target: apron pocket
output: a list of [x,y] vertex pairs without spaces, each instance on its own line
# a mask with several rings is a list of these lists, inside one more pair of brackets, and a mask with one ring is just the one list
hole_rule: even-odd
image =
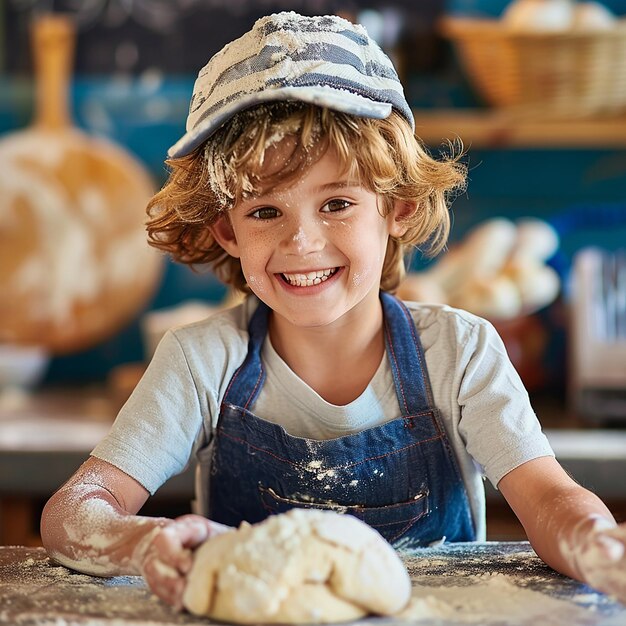
[[293,508],[303,508],[334,511],[340,513],[353,515],[375,529],[386,539],[390,542],[396,541],[412,528],[416,522],[426,516],[430,511],[428,504],[428,492],[424,491],[418,494],[411,499],[403,502],[377,507],[367,507],[356,505],[342,505],[331,502],[318,502],[295,498],[289,498],[278,495],[273,489],[259,485],[259,491],[263,506],[270,514],[284,513]]

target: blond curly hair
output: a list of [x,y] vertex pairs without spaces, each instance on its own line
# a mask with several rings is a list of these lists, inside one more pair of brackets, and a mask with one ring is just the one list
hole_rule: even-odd
[[[388,215],[397,200],[413,203],[417,209],[406,218],[407,229],[403,237],[389,239],[382,272],[381,289],[394,292],[405,274],[404,258],[411,249],[418,248],[425,254],[434,256],[446,245],[450,227],[449,205],[454,193],[464,189],[466,170],[460,159],[462,153],[459,147],[451,145],[449,154],[438,159],[431,157],[414,135],[406,120],[395,111],[386,119],[362,118],[295,101],[265,104],[240,112],[190,155],[166,161],[171,173],[167,182],[148,204],[147,238],[151,245],[170,254],[176,261],[190,265],[207,264],[224,283],[245,292],[250,292],[238,258],[231,257],[214,239],[209,228],[242,198],[261,193],[281,185],[287,185],[314,163],[330,148],[334,149],[347,175],[381,198],[381,215]],[[293,150],[284,168],[268,177],[263,167],[265,151],[285,137],[290,137]]]

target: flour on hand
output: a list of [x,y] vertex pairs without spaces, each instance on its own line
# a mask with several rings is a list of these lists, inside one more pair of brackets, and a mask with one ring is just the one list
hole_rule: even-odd
[[333,512],[302,509],[295,509],[284,514],[271,516],[263,522],[253,525],[244,523],[236,530],[211,538],[196,551],[182,603],[192,613],[237,623],[330,623],[357,619],[371,613],[386,615],[395,614],[405,608],[411,596],[411,581],[404,565],[392,547],[374,530],[354,517]]
[[569,556],[571,562],[578,570],[586,583],[598,590],[615,597],[623,603],[626,603],[626,524],[617,525],[611,520],[593,516],[583,520],[574,529],[570,542],[562,541],[561,548],[564,554]]

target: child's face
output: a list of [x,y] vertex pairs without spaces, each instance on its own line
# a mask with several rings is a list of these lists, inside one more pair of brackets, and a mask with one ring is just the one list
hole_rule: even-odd
[[[230,254],[240,259],[244,275],[251,290],[279,316],[291,324],[300,327],[316,327],[334,323],[350,312],[378,306],[378,297],[382,268],[389,235],[401,236],[405,229],[396,219],[405,208],[399,203],[389,216],[383,218],[379,211],[379,199],[374,193],[347,179],[333,150],[328,150],[324,156],[287,187],[280,187],[258,196],[243,199],[229,211],[230,220],[224,216],[211,229],[219,243]],[[267,150],[264,164],[270,169],[279,168],[290,151],[286,140]]]

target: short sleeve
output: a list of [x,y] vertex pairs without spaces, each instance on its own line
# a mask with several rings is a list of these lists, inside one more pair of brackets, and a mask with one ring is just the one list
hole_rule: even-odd
[[491,483],[496,486],[503,476],[525,462],[543,456],[555,456],[532,407],[526,390],[506,351],[504,344],[492,325],[482,319],[474,325],[460,356],[460,360],[464,366],[458,398],[461,414],[459,431],[466,444],[467,451],[480,466]]
[[197,389],[183,350],[176,336],[170,330],[162,339],[143,377],[119,413],[109,433],[92,451],[92,455],[114,465],[135,479],[152,494],[172,476],[184,470],[189,461],[195,441],[203,423]]

